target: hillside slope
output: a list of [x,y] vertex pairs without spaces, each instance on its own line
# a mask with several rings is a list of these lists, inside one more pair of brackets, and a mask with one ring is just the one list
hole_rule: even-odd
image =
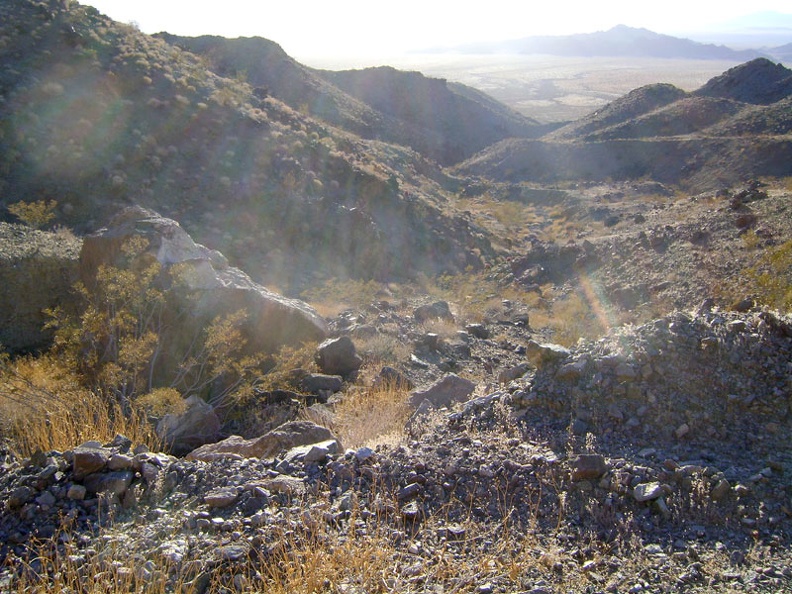
[[307,116],[237,80],[216,75],[195,55],[107,18],[88,6],[16,0],[0,4],[0,96],[0,193],[3,203],[52,197],[59,202],[57,222],[79,231],[97,228],[121,207],[136,203],[179,220],[199,242],[221,250],[256,278],[288,287],[332,276],[390,278],[482,266],[481,255],[492,254],[488,239],[466,221],[444,207],[445,186],[455,185],[435,165],[409,149],[363,139]]
[[369,139],[377,139],[410,147],[443,165],[456,163],[498,140],[510,137],[533,137],[541,135],[542,129],[536,122],[517,113],[482,93],[466,86],[426,77],[417,72],[402,72],[390,67],[338,72],[311,69],[290,58],[276,43],[260,38],[225,39],[213,36],[191,38],[160,34],[166,41],[204,57],[213,71],[223,76],[242,78],[254,85],[260,94],[270,95],[284,102],[294,109]]
[[755,176],[789,176],[792,172],[789,103],[792,98],[792,71],[779,64],[760,58],[731,69],[690,94],[665,83],[637,89],[584,118],[554,131],[535,141],[514,139],[493,145],[455,168],[456,173],[476,175],[502,181],[625,180],[646,177],[667,183],[686,185],[695,191],[712,190]]

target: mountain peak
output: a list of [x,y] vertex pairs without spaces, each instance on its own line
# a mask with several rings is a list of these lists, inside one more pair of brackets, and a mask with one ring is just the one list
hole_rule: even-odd
[[712,79],[694,93],[701,96],[728,98],[747,103],[767,105],[792,95],[792,70],[765,58],[757,58],[730,69],[723,74]]

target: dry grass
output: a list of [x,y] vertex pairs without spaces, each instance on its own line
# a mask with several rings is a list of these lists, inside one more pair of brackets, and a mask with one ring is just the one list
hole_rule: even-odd
[[336,408],[335,429],[345,447],[357,448],[364,446],[373,446],[384,443],[398,443],[405,437],[404,426],[411,413],[407,401],[409,391],[406,387],[393,382],[386,381],[366,388],[350,390]]
[[364,338],[357,338],[354,340],[356,348],[359,353],[367,362],[369,366],[396,365],[409,359],[412,352],[412,345],[398,336],[379,332],[372,336]]
[[153,449],[160,447],[152,428],[147,422],[142,411],[132,410],[125,413],[118,403],[108,401],[95,393],[84,388],[55,358],[46,355],[38,358],[21,358],[14,361],[5,360],[0,375],[0,430],[17,456],[26,457],[38,451],[67,450],[86,440],[111,441],[116,434],[124,434],[135,443],[144,444]]

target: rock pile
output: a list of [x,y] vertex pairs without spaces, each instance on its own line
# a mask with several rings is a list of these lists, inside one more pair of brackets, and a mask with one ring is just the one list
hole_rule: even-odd
[[[85,535],[103,525],[105,543],[142,552],[153,562],[145,570],[188,582],[199,591],[208,591],[210,578],[232,589],[240,573],[253,577],[271,559],[314,541],[344,543],[353,526],[358,543],[385,537],[394,583],[404,589],[433,586],[475,592],[549,591],[589,583],[604,591],[684,591],[691,587],[737,591],[792,588],[790,499],[789,394],[792,325],[789,318],[762,311],[740,314],[703,308],[699,314],[674,314],[639,327],[622,328],[599,340],[563,350],[536,342],[520,356],[532,362],[524,374],[489,391],[479,384],[465,402],[446,401],[430,415],[421,437],[397,446],[346,450],[327,429],[302,422],[290,423],[257,439],[232,438],[197,450],[185,459],[136,450],[123,437],[110,444],[85,443],[71,452],[47,452],[21,462],[6,462],[0,475],[0,497],[6,503],[0,522],[0,538],[6,569],[0,580],[9,585],[35,538],[55,537],[67,521],[70,530]],[[522,555],[513,574],[493,568],[472,570],[465,562],[493,552]],[[459,569],[440,576],[427,572],[442,553]],[[470,338],[473,352],[496,343]],[[757,558],[757,546],[772,552]],[[510,553],[497,546],[508,541]]]

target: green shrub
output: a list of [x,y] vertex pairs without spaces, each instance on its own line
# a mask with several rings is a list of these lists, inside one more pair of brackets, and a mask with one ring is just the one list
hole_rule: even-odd
[[23,223],[34,229],[42,229],[52,221],[55,217],[55,210],[58,203],[54,200],[47,201],[43,200],[39,201],[27,202],[22,201],[11,204],[7,207],[8,211]]

